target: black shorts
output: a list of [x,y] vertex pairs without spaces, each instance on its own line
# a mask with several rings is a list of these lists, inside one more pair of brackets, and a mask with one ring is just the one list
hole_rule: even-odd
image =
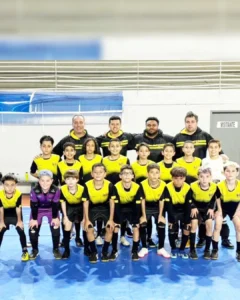
[[109,219],[110,215],[110,211],[109,207],[103,206],[104,207],[98,206],[96,207],[89,208],[89,219],[92,224],[94,224],[96,220],[101,220],[105,223],[107,223]]
[[81,204],[77,204],[79,205],[67,205],[66,210],[68,218],[71,222],[78,222],[78,223],[82,221],[83,219],[83,205]]
[[151,219],[151,217],[154,217],[156,225],[158,223],[159,211],[159,209],[155,207],[146,207],[146,217],[147,221]]
[[139,224],[140,214],[139,208],[141,208],[141,206],[140,205],[136,205],[135,201],[134,203],[124,204],[119,204],[115,205],[114,220],[114,221],[116,224],[120,224],[125,221],[127,221],[131,224]]
[[230,220],[232,220],[235,213],[236,212],[224,210],[222,212],[223,219],[227,217],[225,216],[229,216]]
[[12,214],[12,215],[10,214],[6,214],[8,215],[4,215],[4,222],[6,226],[6,229],[9,230],[9,226],[12,225],[16,226],[17,222],[17,215],[15,214],[16,215]]
[[199,212],[196,217],[191,218],[191,220],[196,220],[196,219],[200,222],[198,223],[203,223],[208,220],[211,219],[213,219],[208,215],[210,214],[207,214],[209,208],[202,210],[198,209],[198,213]]
[[169,223],[175,224],[179,222],[180,222],[180,227],[182,228],[184,224],[189,224],[190,222],[190,217],[188,218],[187,219],[184,212],[176,212],[171,215],[173,216],[169,216]]

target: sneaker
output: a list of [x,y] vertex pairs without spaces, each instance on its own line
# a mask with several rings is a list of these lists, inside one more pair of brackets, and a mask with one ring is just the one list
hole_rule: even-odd
[[204,253],[204,257],[203,255],[204,259],[209,260],[211,259],[211,255],[210,250],[205,250]]
[[178,255],[180,257],[183,259],[188,259],[189,257],[187,253],[183,250],[179,250]]
[[91,253],[90,249],[86,248],[85,250],[84,248],[84,255],[88,257],[92,254]]
[[212,260],[217,260],[218,258],[218,250],[212,250],[211,257]]
[[123,246],[128,246],[126,247],[130,246],[130,244],[124,236],[122,236],[120,240],[120,241]]
[[139,260],[139,256],[137,252],[132,252],[132,261],[138,261]]
[[22,254],[21,259],[24,263],[25,262],[29,260],[30,259],[29,254],[27,251],[24,251]]
[[118,255],[118,251],[115,251],[113,249],[109,257],[110,262],[111,261],[115,261],[117,259]]
[[171,257],[169,253],[163,248],[157,250],[157,254],[164,257],[165,258],[170,258]]
[[60,260],[62,258],[62,254],[60,252],[58,248],[57,248],[53,250],[53,254],[55,258],[55,259]]
[[203,239],[199,239],[196,245],[196,248],[203,248],[201,247],[205,246],[206,241]]
[[32,247],[32,246],[31,242],[27,242],[27,246],[28,248]]
[[197,260],[198,258],[198,256],[196,250],[194,249],[195,250],[191,250],[189,253],[189,258],[194,259],[192,260]]
[[240,251],[236,252],[236,258],[239,263],[240,261]]
[[98,236],[96,239],[96,245],[98,246],[102,246],[103,244],[104,243],[102,238],[100,237],[102,236]]
[[89,258],[89,262],[92,263],[97,263],[98,259],[98,254],[95,252],[94,252],[90,254]]
[[101,261],[104,262],[109,262],[108,252],[107,254],[107,252],[103,252],[101,255]]
[[185,247],[186,248],[188,248],[186,249],[190,248],[190,240],[189,238]]
[[222,242],[222,247],[229,249],[234,249],[234,246],[229,239],[223,239]]
[[62,259],[68,259],[70,256],[70,251],[67,251],[65,250],[62,256]]
[[172,257],[170,258],[176,259],[177,257],[177,251],[179,250],[174,249],[176,250],[172,250],[170,256]]
[[81,238],[77,239],[75,239],[76,246],[79,247],[83,247],[84,246]]
[[141,258],[142,258],[148,254],[148,249],[147,248],[143,248],[138,252],[138,256]]
[[35,260],[38,255],[39,255],[39,251],[37,250],[32,250],[32,251],[29,257],[31,261],[32,260]]
[[156,246],[156,245],[151,238],[149,239],[148,240],[148,247],[151,248],[155,248]]
[[126,233],[127,237],[132,238],[133,236],[133,235],[132,231],[130,227],[127,227],[126,229]]

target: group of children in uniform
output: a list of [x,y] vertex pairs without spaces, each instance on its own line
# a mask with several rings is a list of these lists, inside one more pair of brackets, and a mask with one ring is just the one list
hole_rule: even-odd
[[[100,233],[103,222],[105,226],[105,235],[101,253],[101,261],[105,262],[117,260],[118,254],[118,234],[119,230],[126,227],[126,221],[133,226],[132,260],[136,261],[148,254],[148,246],[155,246],[151,236],[151,229],[152,216],[155,221],[158,240],[157,254],[167,258],[175,258],[179,257],[197,259],[198,255],[195,248],[196,232],[200,223],[204,223],[206,228],[206,241],[204,253],[204,259],[218,259],[218,242],[223,219],[228,215],[233,222],[236,230],[237,250],[237,260],[240,261],[240,182],[237,178],[239,171],[239,167],[236,163],[229,161],[224,164],[220,158],[221,147],[219,140],[210,140],[208,147],[210,157],[202,161],[194,156],[194,145],[192,141],[186,141],[183,146],[184,157],[178,159],[174,162],[175,149],[173,144],[169,143],[165,144],[162,151],[164,160],[158,163],[147,160],[150,153],[149,146],[143,142],[137,147],[137,160],[131,166],[128,158],[120,154],[121,148],[121,142],[117,139],[112,139],[109,144],[110,155],[103,158],[99,153],[98,145],[94,138],[87,139],[83,146],[83,154],[76,160],[75,144],[65,143],[63,152],[64,160],[52,153],[54,140],[49,136],[43,136],[40,141],[42,155],[35,157],[31,167],[31,174],[38,178],[38,182],[32,189],[30,195],[30,202],[31,212],[29,226],[29,234],[32,250],[30,254],[28,252],[22,217],[21,204],[21,193],[17,188],[17,179],[9,173],[2,177],[3,188],[0,192],[0,247],[5,233],[10,224],[15,225],[20,238],[23,253],[21,261],[34,260],[39,255],[38,239],[43,217],[47,217],[52,236],[53,254],[56,259],[67,259],[70,255],[70,239],[73,223],[76,229],[76,246],[82,246],[82,241],[80,237],[80,224],[83,223],[84,254],[89,257],[89,262],[94,263],[98,262],[98,253],[95,240],[94,228],[97,221],[99,229],[97,237]],[[165,241],[165,234],[167,226],[171,250],[169,254],[164,247]],[[62,224],[64,253],[59,250],[61,224]],[[180,248],[176,248],[180,229],[182,233]],[[190,250],[187,255],[185,248],[190,239]],[[123,231],[123,245],[125,240]],[[140,241],[142,246],[139,252]],[[109,254],[110,244],[112,249]]]

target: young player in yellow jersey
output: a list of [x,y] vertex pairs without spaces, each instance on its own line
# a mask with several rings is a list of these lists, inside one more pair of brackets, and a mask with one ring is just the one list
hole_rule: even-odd
[[175,146],[171,143],[166,143],[163,148],[162,154],[164,158],[163,159],[162,161],[158,163],[160,167],[160,179],[164,181],[165,183],[169,183],[172,180],[171,171],[173,168],[178,166],[178,164],[172,160],[175,154]]
[[198,179],[198,171],[201,165],[201,159],[193,156],[195,149],[193,141],[185,141],[182,149],[184,156],[180,158],[179,157],[176,161],[178,165],[186,169],[187,171],[186,183],[190,184]]
[[[152,163],[155,163],[152,161],[147,159],[150,154],[150,150],[149,145],[143,142],[144,143],[139,144],[136,150],[137,151],[138,159],[131,165],[133,169],[135,181],[139,184],[148,177],[147,170],[147,166]],[[147,237],[148,245],[151,249],[152,248],[156,247],[156,244],[153,242],[152,237],[152,218],[149,218],[147,224]]]
[[65,183],[64,178],[64,174],[69,170],[75,170],[80,174],[81,167],[81,163],[77,160],[74,159],[76,153],[75,146],[75,144],[70,142],[68,142],[63,145],[63,154],[65,158],[65,159],[59,162],[58,165],[58,178],[61,185],[64,185]]
[[81,182],[85,183],[86,182],[92,179],[92,175],[91,174],[93,165],[97,163],[101,163],[102,161],[102,156],[98,154],[99,152],[99,148],[96,139],[92,138],[87,138],[84,143],[82,150],[83,154],[79,156],[79,160],[82,166],[81,173]]
[[[74,170],[69,170],[65,172],[64,177],[66,184],[61,187],[60,201],[63,215],[64,233],[64,246],[65,250],[63,254],[62,258],[65,259],[69,258],[70,254],[70,247],[69,247],[72,224],[74,223],[80,224],[83,219],[83,211],[82,196],[84,188],[78,184],[79,179],[79,175],[78,171]],[[76,241],[77,244],[77,238]]]
[[40,140],[40,148],[42,152],[42,154],[37,156],[36,157],[33,161],[30,170],[31,175],[35,177],[36,178],[38,178],[38,173],[42,170],[48,170],[52,172],[53,174],[54,184],[58,186],[57,167],[58,164],[61,159],[59,155],[53,154],[52,153],[54,141],[52,137],[44,135]]
[[4,234],[9,229],[9,225],[14,225],[19,236],[22,249],[22,261],[29,261],[29,255],[27,250],[26,237],[24,230],[24,226],[22,218],[22,212],[21,205],[22,195],[20,191],[16,188],[17,180],[13,175],[7,174],[2,178],[3,188],[0,192],[0,248],[1,246]]
[[133,171],[131,165],[122,165],[120,175],[121,181],[117,183],[114,187],[113,195],[111,199],[112,204],[114,207],[114,218],[115,228],[113,233],[112,242],[112,252],[108,260],[115,261],[118,255],[117,245],[118,235],[119,228],[123,221],[127,221],[132,224],[133,230],[133,239],[132,256],[132,260],[135,261],[139,259],[138,255],[139,235],[139,221],[141,209],[141,203],[139,191],[139,185],[132,181],[134,177]]
[[146,228],[148,219],[154,217],[159,239],[157,254],[162,256],[166,258],[170,258],[169,253],[164,249],[165,233],[165,224],[166,222],[164,216],[164,202],[167,190],[165,182],[159,179],[160,175],[160,169],[158,164],[154,163],[147,166],[148,178],[140,183],[140,195],[141,199],[142,215],[140,219],[140,234],[141,238],[142,248],[138,253],[139,257],[143,257],[148,254],[146,235]]
[[239,165],[234,162],[228,161],[224,166],[224,174],[226,179],[217,184],[218,187],[216,196],[217,198],[217,210],[215,214],[215,225],[212,242],[213,248],[211,258],[215,260],[218,259],[218,244],[220,232],[222,225],[223,219],[228,215],[232,221],[234,225],[236,233],[236,245],[237,243],[236,256],[237,259],[240,263],[240,182],[237,178],[239,174]]
[[[172,182],[167,184],[168,195],[166,195],[165,203],[167,203],[168,218],[169,226],[169,240],[171,248],[171,258],[177,258],[177,254],[184,259],[188,259],[188,256],[185,251],[186,244],[188,240],[190,227],[190,218],[192,198],[192,192],[190,187],[185,181],[187,172],[185,168],[179,167],[175,167],[171,170]],[[180,248],[178,253],[177,251],[175,238],[176,232],[176,228],[178,225],[178,221],[182,225],[180,226],[183,231],[182,239]]]
[[110,208],[110,200],[112,195],[113,189],[113,185],[107,180],[105,180],[106,174],[106,168],[102,163],[93,165],[92,174],[93,179],[89,181],[85,184],[84,193],[82,199],[84,203],[84,212],[85,228],[91,251],[91,254],[89,258],[89,263],[97,263],[98,257],[95,241],[93,225],[95,221],[100,220],[104,221],[106,225],[106,231],[104,245],[103,245],[101,258],[102,262],[109,262],[108,251],[109,245],[112,238],[112,234],[114,227],[113,219],[114,215],[114,208],[112,205]]
[[200,167],[198,174],[199,179],[191,184],[192,194],[191,219],[190,245],[190,250],[189,257],[193,259],[198,259],[198,257],[195,249],[196,231],[198,227],[199,223],[204,222],[206,229],[206,243],[204,253],[204,259],[211,259],[210,248],[212,240],[213,224],[214,210],[216,198],[217,185],[212,182],[212,176],[211,169],[204,167]]

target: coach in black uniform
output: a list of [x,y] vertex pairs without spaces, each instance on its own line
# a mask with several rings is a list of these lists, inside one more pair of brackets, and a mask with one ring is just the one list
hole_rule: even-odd
[[146,128],[143,133],[135,135],[134,139],[135,141],[135,147],[137,148],[138,145],[143,142],[149,145],[150,151],[150,156],[147,158],[155,162],[159,162],[163,159],[162,152],[164,144],[171,142],[172,142],[173,138],[172,136],[165,134],[163,134],[162,130],[159,129],[159,120],[155,117],[148,117],[146,121]]
[[75,144],[76,153],[74,158],[78,160],[79,156],[82,154],[82,150],[83,144],[86,139],[91,137],[92,138],[94,136],[89,135],[86,129],[85,128],[85,120],[84,116],[80,115],[74,115],[72,119],[72,123],[73,129],[71,129],[69,135],[60,140],[58,144],[53,148],[53,153],[58,154],[61,158],[63,154],[63,145],[67,142],[71,142]]
[[134,138],[134,136],[130,133],[123,132],[121,129],[121,118],[118,116],[111,116],[109,119],[109,128],[110,130],[104,135],[102,135],[96,138],[97,141],[100,148],[102,148],[103,154],[104,157],[110,155],[109,148],[108,150],[109,142],[114,138],[116,138],[120,140],[122,148],[120,154],[126,156],[127,156],[127,151],[135,149]]

